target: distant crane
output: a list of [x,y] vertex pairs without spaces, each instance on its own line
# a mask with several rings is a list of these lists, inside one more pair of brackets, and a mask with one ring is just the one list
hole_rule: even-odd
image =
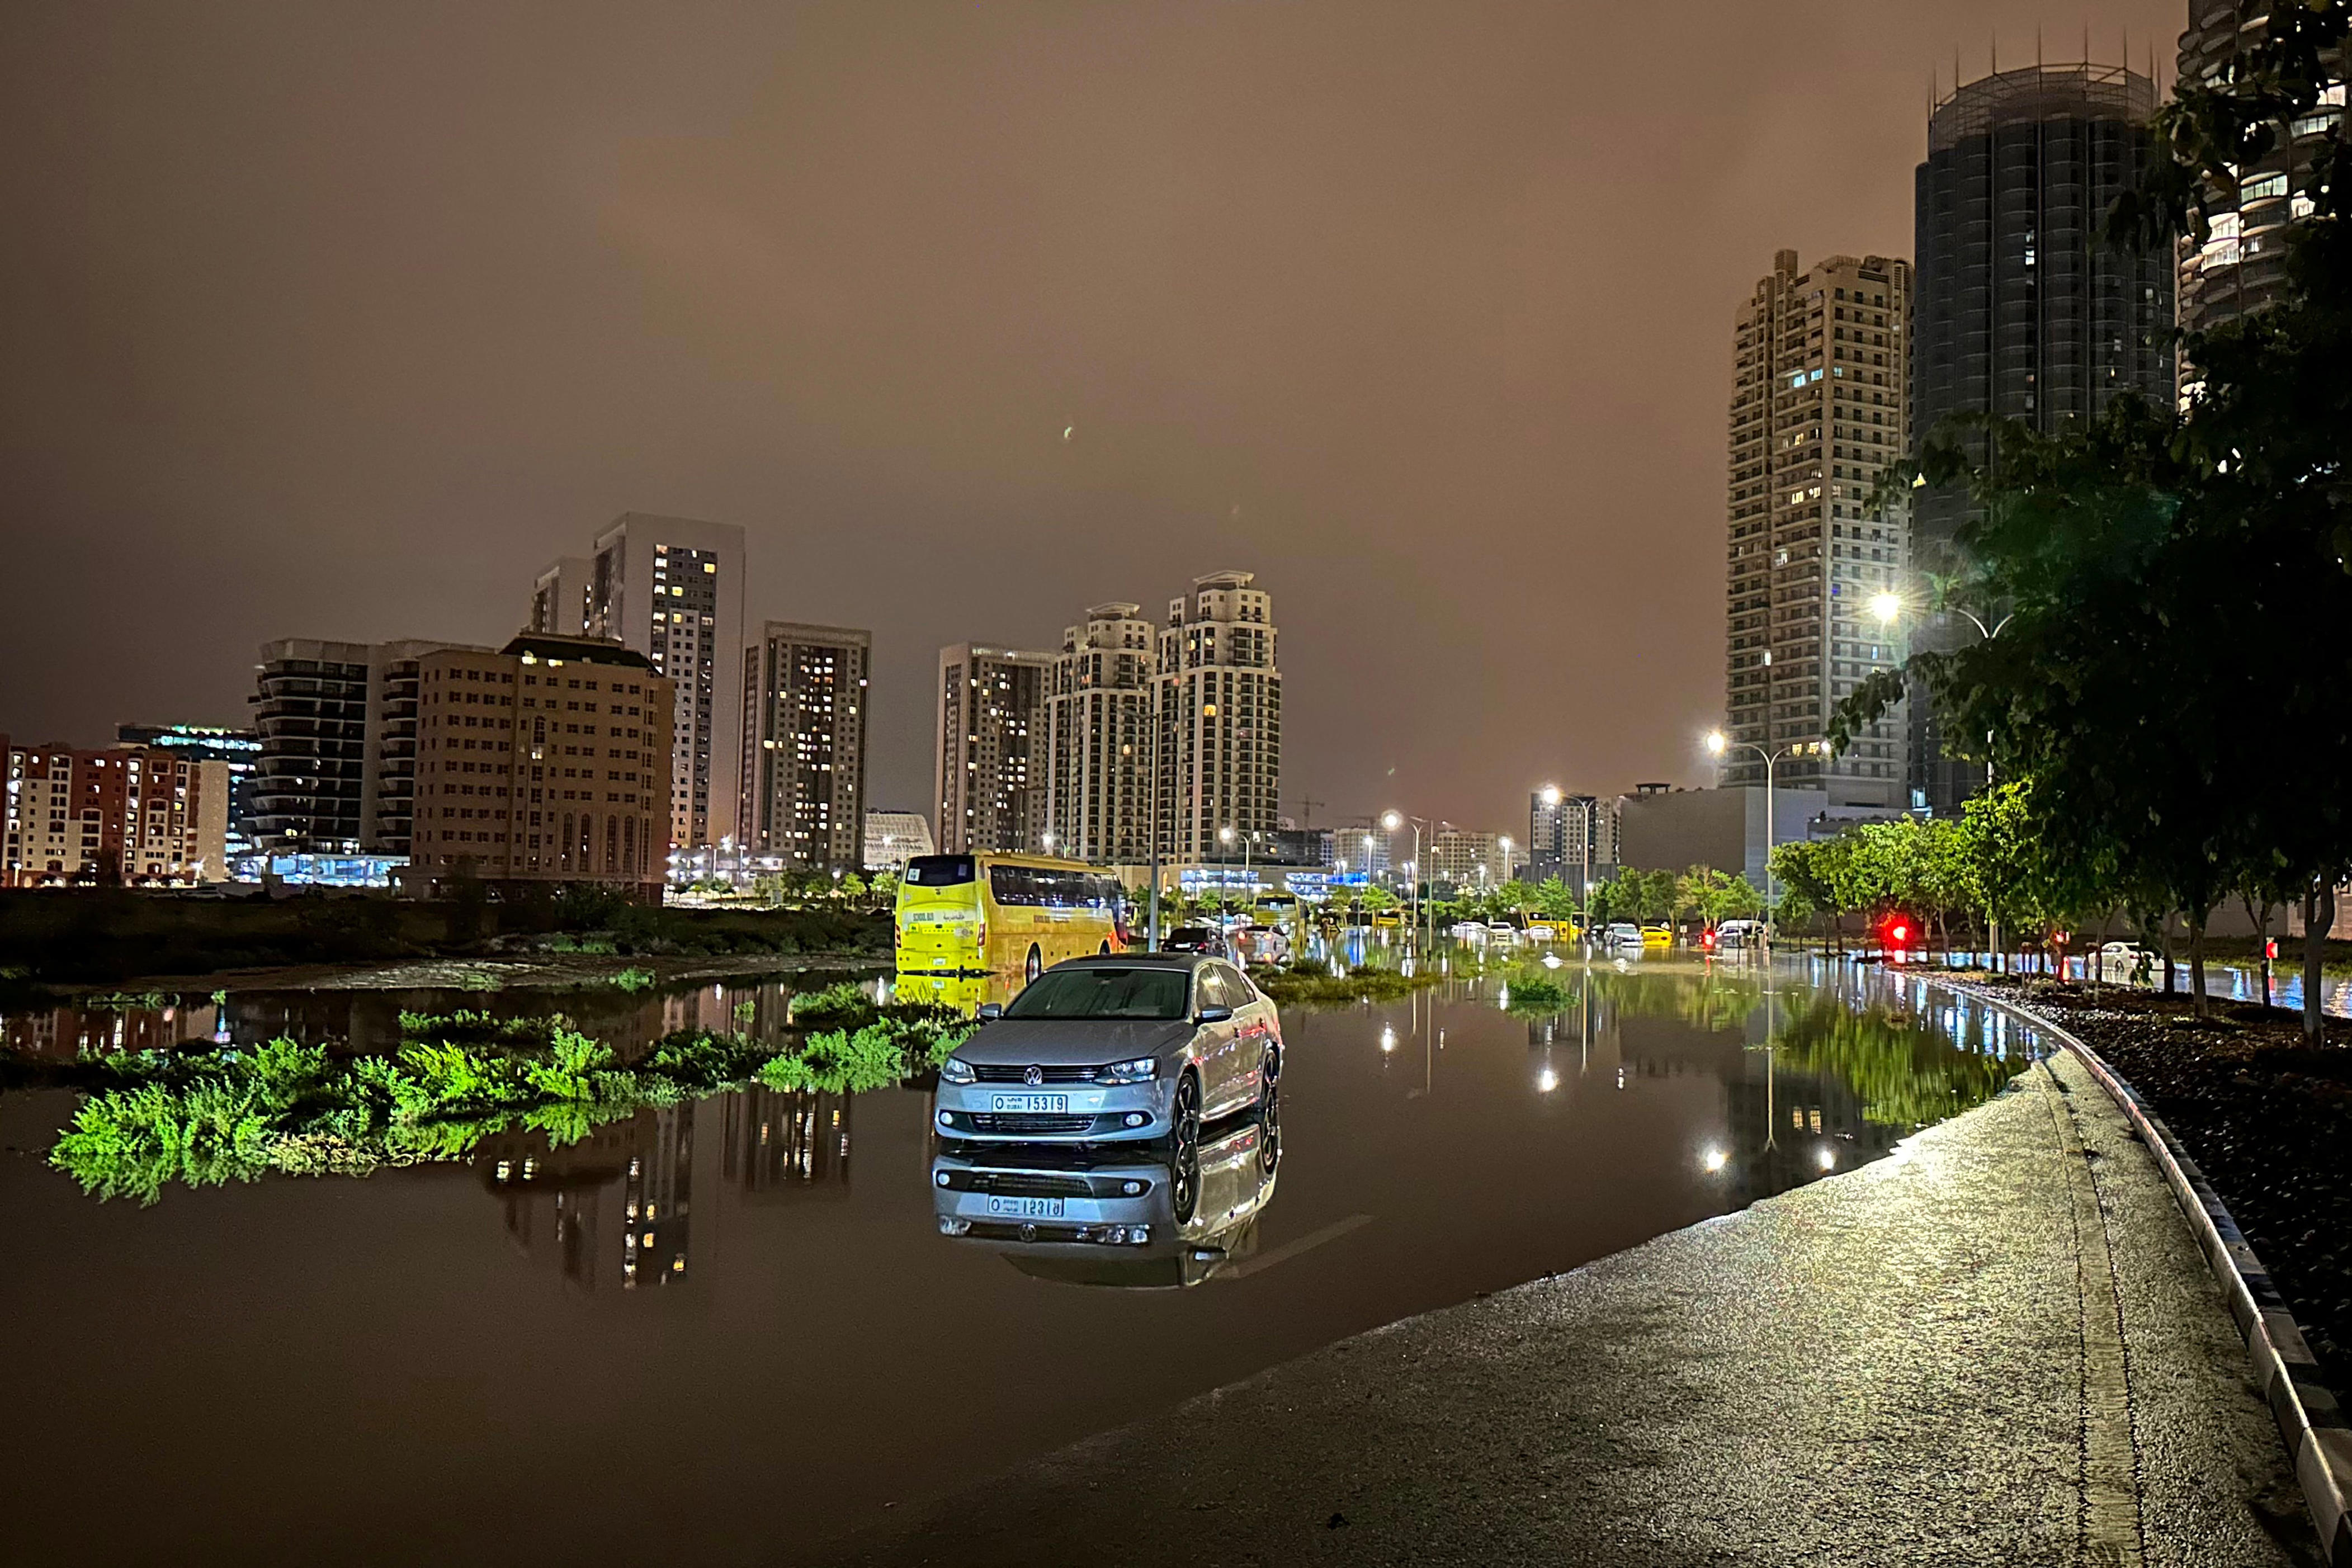
[[1310,826],[1312,811],[1317,807],[1326,805],[1327,802],[1319,800],[1303,795],[1297,800],[1301,811],[1300,826],[1304,827]]

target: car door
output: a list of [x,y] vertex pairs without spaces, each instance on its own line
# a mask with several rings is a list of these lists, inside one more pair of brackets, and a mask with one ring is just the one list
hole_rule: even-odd
[[[1202,1058],[1203,1115],[1220,1114],[1230,1097],[1234,1044],[1241,1024],[1238,1016],[1202,1026],[1195,1041]],[[1237,1003],[1226,982],[1224,965],[1213,962],[1202,964],[1196,973],[1196,1010],[1212,1007],[1234,1010]]]
[[1234,1016],[1227,1046],[1227,1067],[1224,1099],[1229,1109],[1245,1104],[1255,1095],[1255,1070],[1263,1047],[1266,1026],[1265,1007],[1246,976],[1236,969],[1225,968],[1220,977]]

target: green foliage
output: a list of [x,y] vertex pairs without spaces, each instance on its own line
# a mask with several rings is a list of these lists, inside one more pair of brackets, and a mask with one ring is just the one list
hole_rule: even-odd
[[1556,1014],[1567,1008],[1572,1000],[1572,994],[1568,987],[1538,967],[1521,968],[1508,975],[1505,983],[1507,1010],[1513,1014],[1537,1016]]
[[386,1165],[466,1158],[482,1138],[518,1126],[544,1131],[554,1142],[573,1141],[605,1121],[756,1082],[784,1089],[854,1092],[890,1086],[944,1059],[975,1026],[942,1008],[898,1006],[854,1029],[821,1032],[781,1049],[740,1035],[688,1031],[664,1037],[642,1061],[622,1067],[609,1047],[556,1021],[540,1026],[544,1040],[516,1049],[507,1038],[411,1040],[394,1058],[331,1058],[323,1047],[278,1039],[252,1051],[143,1052],[106,1058],[106,1070],[121,1083],[90,1095],[51,1152],[51,1162],[100,1197],[130,1196],[151,1204],[172,1181],[196,1186],[268,1173],[361,1174]]
[[635,994],[649,990],[657,984],[657,976],[653,970],[638,967],[628,967],[611,976],[611,984],[625,992]]
[[845,981],[790,999],[792,1021],[802,1027],[823,1030],[857,1027],[877,1016],[877,1006],[868,988],[859,983]]

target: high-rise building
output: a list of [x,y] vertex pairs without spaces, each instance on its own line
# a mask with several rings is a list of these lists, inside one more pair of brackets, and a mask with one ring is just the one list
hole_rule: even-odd
[[232,784],[226,763],[159,747],[126,746],[96,751],[62,745],[13,746],[0,736],[0,780],[5,780],[5,812],[0,814],[0,887],[37,887],[72,884],[168,885],[226,880],[229,876],[226,841]]
[[257,848],[282,853],[406,855],[410,853],[415,768],[420,661],[427,653],[463,646],[423,639],[372,644],[286,638],[263,645],[253,705],[258,741],[248,830]]
[[1152,724],[1157,629],[1132,602],[1112,602],[1088,607],[1085,623],[1066,629],[1060,654],[1053,660],[1049,690],[1049,818],[1055,854],[1108,864],[1143,864],[1150,857]]
[[253,730],[187,724],[156,725],[124,723],[117,726],[117,742],[121,744],[163,749],[170,754],[221,763],[227,770],[230,790],[225,831],[227,856],[233,858],[247,852],[257,763],[262,744]]
[[461,879],[509,886],[590,881],[617,889],[642,901],[659,902],[667,879],[672,685],[646,657],[612,640],[524,633],[499,650],[446,647],[430,650],[419,659],[412,888],[435,892]]
[[583,557],[559,557],[535,578],[530,610],[526,629],[533,633],[575,637],[590,635],[595,610],[593,563]]
[[[2239,170],[2235,189],[2209,192],[2209,236],[2203,246],[2183,240],[2178,262],[2179,322],[2185,331],[2204,331],[2274,301],[2284,290],[2288,230],[2314,210],[2310,199],[2292,193],[2309,173],[2315,152],[2345,118],[2347,91],[2339,58],[2335,82],[2314,110],[2291,121],[2271,152]],[[2219,87],[2245,49],[2263,41],[2273,5],[2244,0],[2190,0],[2189,26],[2179,40],[2178,70],[2182,83]]]
[[[1982,433],[1946,424],[1957,415],[2016,418],[2045,433],[2092,418],[2117,394],[2134,392],[2160,405],[2174,395],[2172,258],[2156,251],[2137,255],[2106,244],[2101,235],[2107,210],[2159,155],[2147,127],[2157,102],[2153,81],[2125,68],[2084,63],[2005,70],[1959,87],[1930,112],[1927,157],[1916,173],[1916,278],[1911,363],[1913,431],[1921,441],[1946,436],[1981,451]],[[1981,784],[1981,769],[1946,756],[1930,706],[1915,693],[1908,717],[1910,759],[1905,803],[1948,815]],[[1921,576],[1954,574],[1957,533],[1972,513],[1964,486],[1949,485],[1917,490],[1911,514],[1913,564]],[[1979,635],[1957,606],[1910,621],[1912,647],[1954,647]]]
[[1517,847],[1507,844],[1507,836],[1465,830],[1440,825],[1432,837],[1427,848],[1427,879],[1439,887],[1472,890],[1497,888],[1511,879],[1510,873]]
[[868,809],[865,816],[864,843],[864,864],[872,870],[896,870],[915,857],[935,853],[935,841],[927,817],[921,813]]
[[1566,795],[1552,789],[1530,795],[1530,835],[1527,879],[1537,881],[1556,878],[1580,893],[1591,883],[1612,879],[1618,865],[1618,816],[1615,801],[1589,795]]
[[[1864,678],[1898,661],[1893,633],[1870,607],[1874,597],[1898,590],[1906,567],[1906,528],[1898,516],[1869,517],[1867,501],[1885,468],[1905,456],[1909,436],[1906,355],[1912,289],[1909,264],[1896,258],[1834,256],[1801,271],[1796,251],[1782,249],[1738,315],[1730,430],[1728,605],[1726,784],[1760,783],[1765,768],[1749,745],[1773,752],[1823,737],[1832,710]],[[1840,802],[1881,805],[1899,799],[1906,775],[1903,721],[1891,714],[1838,758],[1789,755],[1777,773],[1826,789]]]
[[1050,831],[1046,693],[1055,658],[1050,654],[964,644],[941,648],[939,661],[936,795],[940,853],[1042,850]]
[[680,848],[703,847],[732,836],[740,791],[744,632],[745,534],[738,525],[633,512],[624,514],[594,538],[588,592],[588,635],[614,639],[645,656],[674,683],[677,700],[671,774],[671,841]]
[[864,864],[866,713],[871,638],[864,630],[770,621],[743,655],[739,821],[744,850],[797,871],[852,870]]
[[1276,632],[1271,619],[1269,596],[1247,572],[1223,572],[1194,579],[1190,594],[1171,600],[1167,623],[1160,631],[1157,674],[1159,836],[1162,858],[1174,862],[1205,862],[1221,857],[1219,830],[1231,826],[1238,835],[1270,834],[1278,825],[1281,741]]

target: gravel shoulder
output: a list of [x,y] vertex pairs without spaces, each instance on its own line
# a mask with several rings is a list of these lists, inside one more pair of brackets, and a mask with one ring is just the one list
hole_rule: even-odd
[[[2297,1016],[2284,1010],[2215,1003],[2207,1020],[2194,1018],[2189,999],[2105,988],[2095,999],[2076,986],[2036,985],[2024,1003],[2080,1037],[2126,1079],[2200,1164],[2283,1293],[2332,1388],[2352,1387],[2352,1023],[2330,1018],[2326,1043],[2315,1048],[2304,1043]],[[1980,984],[1995,994],[2019,995],[2015,983]]]
[[2254,1568],[2319,1561],[2295,1483],[2221,1300],[2152,1159],[2074,1060],[2034,1067],[1992,1103],[1917,1135],[1889,1158],[1561,1275],[1341,1342],[917,1510],[893,1529],[821,1547],[817,1561],[872,1564],[1348,1564],[2150,1563]]

